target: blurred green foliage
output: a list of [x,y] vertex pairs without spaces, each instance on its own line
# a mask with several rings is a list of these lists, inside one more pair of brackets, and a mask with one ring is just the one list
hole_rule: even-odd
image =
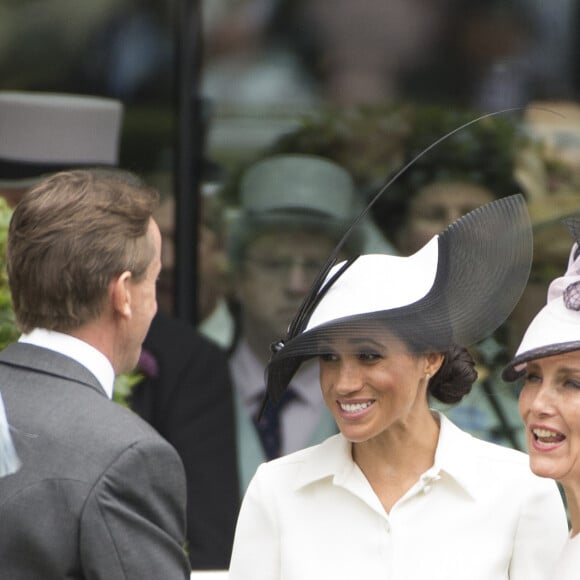
[[[475,111],[407,102],[403,103],[390,102],[343,109],[329,108],[304,117],[297,128],[284,134],[255,158],[249,160],[233,173],[223,192],[226,202],[237,206],[240,179],[247,168],[259,159],[281,154],[305,154],[326,158],[344,167],[351,174],[363,205],[374,199],[370,214],[386,238],[392,242],[395,234],[404,224],[410,202],[423,187],[438,182],[458,181],[482,186],[499,198],[523,191],[515,173],[519,153],[530,144],[521,124],[522,111],[511,111],[504,114],[484,115]],[[392,180],[388,188],[383,187]]]
[[4,198],[0,198],[0,350],[4,348],[11,342],[17,339],[20,333],[19,332],[15,320],[10,291],[8,283],[6,256],[6,250],[8,235],[8,228],[12,214],[12,210]]
[[501,195],[512,194],[514,187],[514,166],[516,154],[527,142],[521,128],[521,112],[482,117],[474,111],[410,103],[383,103],[343,109],[328,108],[302,118],[297,128],[283,135],[274,143],[238,168],[224,190],[224,196],[228,203],[236,204],[240,177],[247,167],[261,158],[279,154],[300,154],[315,155],[330,159],[348,170],[363,197],[372,195],[411,160],[416,160],[397,180],[396,187],[406,199],[424,185],[438,181],[461,180],[482,185]]
[[144,379],[145,375],[137,369],[135,369],[127,373],[119,375],[115,378],[113,397],[113,400],[119,404],[126,407],[130,407],[131,395],[133,388],[137,385]]

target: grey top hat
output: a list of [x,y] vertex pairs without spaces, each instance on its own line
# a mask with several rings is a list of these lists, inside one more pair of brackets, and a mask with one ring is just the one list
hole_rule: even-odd
[[123,113],[123,104],[115,99],[90,96],[52,93],[0,91],[0,185],[7,187],[20,187],[29,185],[44,174],[75,167],[90,166],[114,166],[118,164],[119,144]]
[[240,193],[242,211],[254,213],[297,211],[323,215],[330,219],[343,220],[352,219],[355,197],[355,189],[352,179],[347,171],[327,159],[305,155],[282,155],[266,159],[255,164],[242,177]]
[[[240,184],[240,205],[238,217],[233,225],[229,245],[231,258],[235,262],[240,259],[246,245],[254,235],[268,228],[303,227],[326,233],[338,240],[361,208],[357,205],[356,190],[350,174],[340,166],[326,159],[309,155],[294,154],[273,156],[260,161],[250,167],[242,177]],[[353,243],[362,243],[361,236],[354,235]]]

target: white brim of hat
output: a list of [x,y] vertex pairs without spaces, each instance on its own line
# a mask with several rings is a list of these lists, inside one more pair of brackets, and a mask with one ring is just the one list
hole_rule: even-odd
[[507,381],[513,381],[519,378],[524,374],[526,366],[529,361],[548,357],[573,351],[580,350],[580,311],[573,311],[565,307],[564,300],[560,297],[551,301],[538,313],[529,326],[515,355],[511,362],[507,365],[502,374],[502,378]]
[[[418,301],[425,296],[433,286],[437,272],[438,260],[438,236],[434,236],[423,248],[410,257],[402,257],[390,255],[374,254],[360,256],[342,275],[339,284],[332,285],[310,319],[306,329],[308,331],[327,323],[346,317],[399,308]],[[329,280],[343,267],[344,262],[333,267],[329,274]],[[368,280],[367,284],[361,286],[360,280]],[[397,284],[396,280],[404,280],[406,284]]]

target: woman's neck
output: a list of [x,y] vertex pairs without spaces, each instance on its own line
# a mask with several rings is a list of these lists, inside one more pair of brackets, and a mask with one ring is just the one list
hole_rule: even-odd
[[570,516],[571,526],[571,535],[572,537],[576,535],[580,532],[580,481],[576,485],[571,486],[567,484],[563,485],[566,496],[568,512]]
[[427,416],[411,418],[408,423],[394,426],[377,437],[365,442],[353,444],[353,458],[366,477],[388,513],[392,507],[416,482],[421,474],[433,465],[440,429],[438,420],[429,412]]

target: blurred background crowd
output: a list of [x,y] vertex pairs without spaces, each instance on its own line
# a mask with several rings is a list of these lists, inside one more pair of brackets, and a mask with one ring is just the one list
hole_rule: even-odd
[[[495,198],[520,192],[527,198],[535,230],[534,264],[528,287],[512,317],[496,336],[473,348],[479,365],[479,385],[459,407],[444,410],[461,426],[478,436],[523,450],[516,387],[503,384],[497,374],[513,353],[527,324],[543,304],[547,283],[565,268],[570,238],[559,220],[580,210],[580,36],[580,10],[572,0],[306,0],[90,0],[0,0],[0,90],[101,96],[119,100],[124,109],[118,166],[138,173],[160,190],[163,199],[157,217],[164,239],[164,267],[159,284],[160,313],[194,328],[220,350],[228,364],[231,396],[222,398],[232,409],[219,420],[233,420],[230,431],[211,420],[203,438],[227,432],[238,468],[233,487],[208,486],[214,495],[200,498],[211,507],[229,493],[231,509],[216,526],[223,548],[208,556],[192,549],[193,568],[226,567],[238,499],[259,462],[270,456],[248,420],[258,408],[269,343],[280,337],[320,267],[349,223],[392,177],[408,166],[375,202],[346,251],[382,251],[410,255],[459,216]],[[324,415],[318,391],[307,368],[282,428],[287,440],[272,456],[321,440],[336,429]],[[187,462],[200,463],[199,455],[185,451],[192,441],[179,433],[173,442]],[[171,421],[165,417],[155,425],[171,439]],[[148,419],[145,399],[139,394],[132,404]],[[467,126],[424,154],[426,148],[463,125]],[[7,139],[2,113],[0,108],[0,141]],[[184,181],[181,161],[191,172]],[[155,354],[155,335],[147,343]],[[175,373],[174,381],[184,381],[185,374]],[[136,373],[135,382],[152,378]]]
[[302,114],[331,105],[340,107],[408,100],[488,110],[522,106],[534,100],[575,98],[580,90],[580,75],[577,69],[578,40],[574,32],[579,16],[572,0],[555,0],[548,5],[540,0],[388,0],[365,0],[354,4],[345,0],[177,0],[165,2],[96,0],[88,4],[67,0],[1,0],[0,5],[0,84],[3,89],[53,90],[109,96],[121,99],[128,106],[122,159],[148,172],[167,169],[173,144],[172,131],[175,122],[176,74],[180,53],[179,30],[184,13],[200,18],[195,40],[199,78],[193,91],[206,102],[207,134],[207,155],[228,166],[294,124]]

